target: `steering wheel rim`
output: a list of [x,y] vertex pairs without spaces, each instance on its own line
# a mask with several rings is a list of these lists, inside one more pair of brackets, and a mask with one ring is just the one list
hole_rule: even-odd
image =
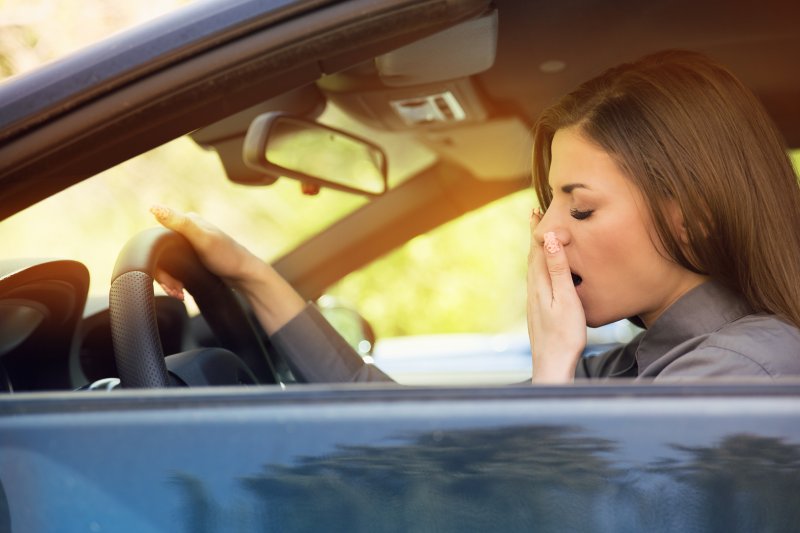
[[257,332],[233,291],[218,277],[203,266],[190,243],[180,234],[164,228],[151,228],[136,235],[126,243],[119,255],[113,271],[110,295],[111,332],[117,367],[122,385],[127,388],[163,388],[171,386],[157,325],[153,281],[157,267],[183,282],[184,286],[193,296],[206,321],[222,345],[236,354],[251,371],[259,383],[280,383],[278,375]]

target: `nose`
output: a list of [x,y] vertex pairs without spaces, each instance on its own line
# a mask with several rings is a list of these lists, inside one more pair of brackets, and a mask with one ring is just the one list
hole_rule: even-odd
[[540,247],[544,242],[544,233],[553,232],[564,247],[568,245],[571,239],[571,235],[563,219],[558,216],[558,212],[551,207],[545,213],[533,231],[533,239]]

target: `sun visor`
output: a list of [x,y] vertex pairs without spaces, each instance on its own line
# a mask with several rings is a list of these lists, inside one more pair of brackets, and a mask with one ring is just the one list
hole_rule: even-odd
[[498,25],[497,11],[493,10],[484,16],[461,23],[446,30],[376,58],[375,63],[380,79],[386,86],[397,87],[420,85],[446,80],[466,77],[489,69],[494,63],[496,52]]
[[530,175],[532,146],[531,128],[518,118],[507,117],[487,121],[479,125],[466,125],[456,128],[426,131],[423,138],[426,143],[441,156],[451,160],[469,169],[474,176],[483,180],[497,180],[514,179]]

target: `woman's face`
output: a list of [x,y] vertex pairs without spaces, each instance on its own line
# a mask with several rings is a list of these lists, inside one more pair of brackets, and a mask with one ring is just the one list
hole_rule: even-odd
[[[644,197],[605,151],[582,136],[577,128],[566,128],[556,132],[553,140],[549,184],[553,192],[553,199],[534,233],[535,240],[541,245],[545,232],[553,231],[563,244],[589,326],[595,327],[632,316],[639,316],[649,327],[662,312],[687,291],[703,282],[705,278],[685,269],[674,262],[655,244],[658,240]],[[682,222],[679,215],[674,221],[679,228]]]

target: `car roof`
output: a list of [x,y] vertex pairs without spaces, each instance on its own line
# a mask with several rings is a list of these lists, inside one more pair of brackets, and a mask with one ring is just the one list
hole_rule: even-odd
[[[497,61],[491,69],[478,77],[489,98],[521,108],[529,119],[534,119],[544,107],[582,82],[613,66],[664,49],[684,49],[702,52],[720,61],[753,90],[764,104],[791,147],[800,147],[800,106],[796,103],[800,90],[800,70],[797,65],[800,48],[800,3],[792,0],[766,0],[761,2],[709,0],[654,0],[642,2],[636,0],[539,2],[496,0],[501,16]],[[547,72],[547,64],[554,60],[562,61],[566,67],[558,73]]]
[[[542,109],[582,81],[610,66],[665,48],[697,49],[723,62],[757,94],[791,147],[800,146],[800,71],[796,67],[800,43],[800,3],[781,0],[746,2],[659,0],[644,3],[632,0],[543,2],[521,0],[353,0],[336,2],[320,0],[216,1],[194,3],[170,15],[117,36],[31,74],[4,82],[0,89],[0,219],[119,162],[193,130],[199,143],[215,146],[214,127],[240,113],[231,130],[240,135],[250,119],[247,111],[280,94],[303,91],[303,103],[319,98],[336,102],[345,112],[372,125],[413,133],[451,162],[460,162],[482,178],[520,179],[528,160],[497,171],[493,166],[507,157],[481,158],[477,147],[494,137],[491,153],[504,149],[510,139],[525,135]],[[486,46],[497,46],[486,69],[469,64],[454,67],[452,80],[432,80],[423,76],[397,83],[376,67],[375,58],[432,34],[487,18],[489,13],[496,13],[496,28],[490,20],[458,41],[435,39],[415,54],[390,58],[439,58],[441,63],[460,62],[464,56],[486,56]],[[465,101],[473,120],[443,128],[424,124],[400,125],[390,117],[392,100],[438,90],[453,92]]]
[[12,80],[0,86],[0,100],[3,104],[0,116],[0,140],[5,140],[45,119],[74,107],[105,91],[110,91],[136,76],[159,70],[221,42],[232,40],[254,29],[312,6],[327,3],[321,0],[274,0],[270,9],[256,11],[248,6],[252,1],[204,3],[189,4],[186,8],[166,15],[148,24],[117,34],[35,71]]

